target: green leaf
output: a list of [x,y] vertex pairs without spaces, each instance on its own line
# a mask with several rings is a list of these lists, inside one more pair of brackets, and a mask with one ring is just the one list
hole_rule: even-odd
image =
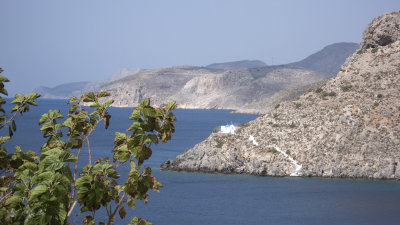
[[69,118],[62,123],[62,125],[65,127],[69,127],[67,128],[73,129],[73,127],[74,125],[71,117],[69,117]]
[[37,106],[37,103],[33,101],[36,99],[40,97],[40,95],[36,93],[30,93],[24,96],[24,97],[26,100],[28,104],[32,105]]
[[62,162],[57,158],[53,156],[48,156],[41,161],[39,165],[42,169],[42,170],[47,171],[55,171],[61,169],[64,165],[64,163]]
[[128,118],[131,120],[139,120],[141,117],[141,112],[140,108],[136,107],[138,108],[135,108],[132,112],[131,116]]
[[111,94],[107,92],[101,91],[102,92],[98,92],[97,95],[98,98],[101,98],[110,96]]
[[101,107],[101,104],[97,102],[94,103],[89,106],[93,108],[97,108]]
[[31,191],[29,201],[32,201],[38,198],[39,196],[48,191],[48,187],[44,185],[38,185]]
[[9,137],[12,137],[13,136],[13,132],[11,126],[8,126],[9,130]]
[[78,101],[78,98],[74,96],[72,97],[68,100],[68,104],[72,102],[74,102]]
[[59,204],[59,207],[58,216],[61,223],[62,224],[64,224],[65,218],[66,220],[67,211],[64,207],[64,205],[63,204]]
[[150,104],[150,99],[143,99],[142,101],[141,99],[140,106],[145,107],[149,106]]
[[14,119],[12,122],[12,127],[13,131],[16,131],[16,125]]
[[12,138],[8,136],[4,136],[6,137],[0,137],[0,145],[6,142]]
[[91,216],[86,216],[83,220],[83,225],[95,225],[95,221],[93,217]]
[[44,123],[45,122],[49,120],[49,116],[48,113],[46,113],[42,115],[39,121],[39,125]]
[[70,115],[71,114],[76,111],[79,105],[78,103],[74,103],[74,105],[73,103],[69,110]]
[[166,107],[167,111],[172,111],[170,110],[176,109],[176,102],[174,101],[172,101],[168,103]]
[[155,108],[144,108],[143,111],[144,116],[149,117],[154,117],[156,113],[154,109]]
[[15,194],[13,195],[5,201],[5,205],[9,206],[13,208],[17,206],[17,205],[22,203],[23,197],[17,194],[17,193],[13,193]]
[[121,219],[125,218],[125,217],[127,213],[124,207],[121,207],[119,211],[119,215]]
[[126,134],[124,133],[119,132],[115,132],[115,136],[114,143],[118,143],[122,142],[126,140]]
[[80,188],[87,184],[91,184],[90,183],[92,179],[91,177],[87,176],[83,176],[84,177],[80,177],[78,180],[77,178],[76,185],[79,189]]
[[37,182],[41,184],[49,186],[54,181],[55,177],[55,175],[56,175],[54,171],[45,171],[47,172],[43,172],[38,175],[37,178],[36,182]]
[[109,99],[107,100],[103,103],[103,107],[106,108],[107,108],[115,101],[113,99]]
[[[0,82],[9,82],[9,79],[4,76],[0,75]],[[2,70],[1,69],[1,71],[2,71]],[[1,72],[0,71],[0,73],[1,73]]]
[[89,93],[84,94],[81,96],[81,100],[84,102],[94,102],[96,101],[96,97],[93,92],[89,92]]
[[135,200],[133,198],[129,198],[127,202],[128,206],[133,210],[135,208],[136,204]]
[[156,135],[155,134],[151,134],[149,135],[148,136],[148,137],[151,141],[153,143],[158,144],[158,139]]
[[128,131],[135,130],[141,127],[141,123],[136,121],[135,122],[134,121],[128,129],[127,128]]
[[122,153],[118,155],[118,160],[125,162],[126,161],[130,159],[130,153],[128,152],[122,152]]

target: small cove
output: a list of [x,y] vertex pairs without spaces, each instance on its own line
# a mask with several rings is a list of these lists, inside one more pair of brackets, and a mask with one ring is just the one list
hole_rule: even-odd
[[[172,158],[208,137],[215,127],[231,122],[238,123],[244,123],[258,117],[254,115],[242,114],[232,114],[228,111],[222,110],[175,110],[175,114],[178,119],[176,126],[176,132],[169,143],[154,146],[152,156],[147,165],[152,168],[156,177],[164,185],[159,194],[151,191],[148,205],[138,201],[136,210],[127,212],[148,219],[155,224],[179,224],[183,225],[196,224],[397,224],[400,218],[400,183],[396,181],[383,181],[340,179],[288,177],[289,178],[259,177],[247,175],[233,175],[171,172],[159,170],[159,165],[166,160]],[[36,150],[45,142],[39,130],[38,121],[41,115],[49,109],[59,108],[65,115],[68,108],[65,100],[38,100],[39,107],[32,107],[30,112],[17,119],[17,133],[6,149],[11,150],[11,146],[17,144],[21,145],[24,151],[29,149]],[[111,108],[110,112],[112,116],[110,128],[105,131],[100,125],[91,138],[92,150],[96,158],[107,156],[111,157],[111,152],[115,131],[124,131],[129,125],[130,108]]]

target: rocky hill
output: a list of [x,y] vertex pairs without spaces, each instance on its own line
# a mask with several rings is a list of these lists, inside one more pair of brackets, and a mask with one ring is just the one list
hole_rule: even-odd
[[238,129],[234,135],[215,133],[186,152],[164,163],[161,168],[166,170],[215,172],[222,173],[244,173],[258,175],[283,176],[303,176],[344,177],[382,179],[400,179],[400,27],[400,12],[386,13],[373,20],[364,33],[361,49],[349,57],[336,76],[317,89],[312,90],[291,101],[282,102],[266,114]]
[[342,42],[343,43],[336,43],[329,45],[325,47],[321,50],[313,54],[298,62],[287,64],[290,66],[304,68],[331,75],[333,77],[338,73],[341,66],[345,61],[349,55],[350,55],[354,52],[359,48],[359,44]]
[[246,103],[252,103],[260,101],[271,96],[280,91],[295,88],[326,79],[330,76],[305,69],[281,66],[250,68],[243,68],[227,70],[213,69],[202,67],[180,66],[182,67],[172,67],[150,70],[139,73],[134,76],[130,76],[103,86],[101,90],[109,92],[115,100],[114,106],[124,107],[137,105],[140,100],[144,98],[151,98],[153,104],[160,105],[173,99],[177,101],[180,108],[225,109],[242,109]]
[[240,60],[242,61],[237,61],[221,63],[216,63],[208,65],[205,67],[212,69],[226,69],[245,68],[251,68],[264,67],[268,65],[259,60]]

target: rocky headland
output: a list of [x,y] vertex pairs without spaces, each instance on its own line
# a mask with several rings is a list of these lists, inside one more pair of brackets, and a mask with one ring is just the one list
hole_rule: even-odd
[[400,11],[385,14],[373,20],[363,34],[360,49],[350,56],[342,67],[336,77],[292,100],[279,103],[264,115],[236,130],[235,134],[212,133],[208,138],[174,159],[168,160],[160,167],[165,170],[206,172],[217,173],[241,173],[272,176],[307,176],[382,179],[400,179]]

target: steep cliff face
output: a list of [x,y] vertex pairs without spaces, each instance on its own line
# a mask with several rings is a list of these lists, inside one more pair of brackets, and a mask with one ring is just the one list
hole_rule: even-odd
[[[243,109],[247,103],[257,102],[269,97],[278,92],[327,79],[328,75],[304,69],[281,66],[250,68],[243,68],[227,70],[213,69],[202,67],[180,66],[182,67],[171,67],[146,71],[125,78],[104,86],[101,90],[110,92],[115,100],[114,106],[123,107],[137,105],[140,100],[144,98],[151,98],[154,105],[160,105],[172,99],[176,100],[181,108],[202,108],[208,109],[212,108],[223,109]],[[254,108],[258,112],[263,109]]]
[[[400,41],[395,37],[398,33],[391,31],[386,33],[387,21],[399,21],[400,11],[380,16],[372,22],[364,33],[361,50],[349,57],[336,77],[293,100],[280,103],[277,107],[238,130],[234,135],[226,134],[214,134],[188,151],[162,164],[161,169],[229,173],[244,173],[260,175],[287,176],[357,177],[362,178],[400,179]],[[394,42],[388,43],[374,40],[377,35],[371,34],[369,30],[389,37]]]

